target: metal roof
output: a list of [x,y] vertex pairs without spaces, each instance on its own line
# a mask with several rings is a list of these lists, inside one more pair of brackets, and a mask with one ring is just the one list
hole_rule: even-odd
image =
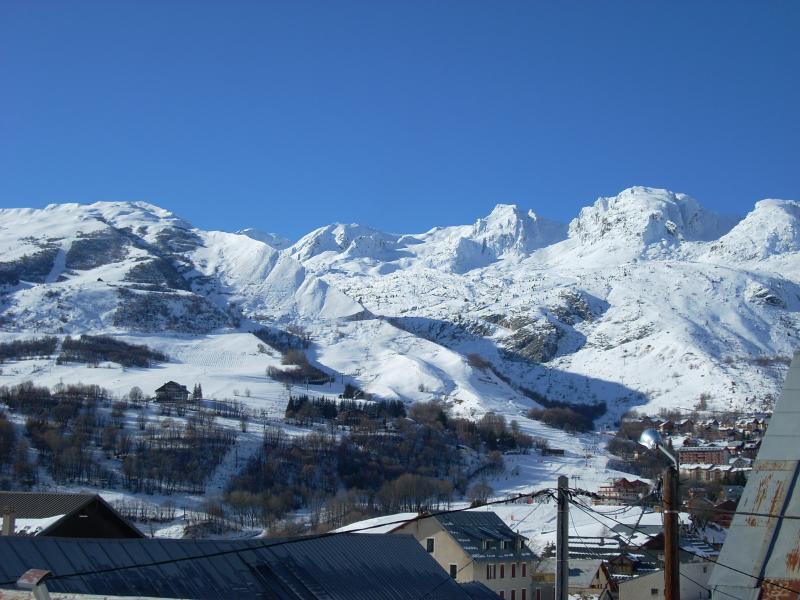
[[496,600],[500,597],[497,594],[482,583],[477,581],[461,583],[460,585],[468,595],[470,600]]
[[90,539],[0,537],[0,579],[4,588],[30,568],[48,569],[61,578],[47,581],[50,591],[103,595],[206,599],[229,598],[261,598],[267,600],[397,600],[426,597],[432,600],[469,600],[469,596],[411,536],[391,534],[369,536],[347,533],[309,539],[216,541],[212,540]]
[[[715,600],[724,600],[732,595],[741,600],[755,600],[764,595],[777,598],[798,596],[784,589],[761,582],[758,578],[777,583],[784,588],[800,590],[800,524],[798,520],[739,514],[744,512],[774,515],[800,515],[800,495],[797,484],[800,477],[800,383],[800,353],[795,353],[781,396],[776,405],[764,438],[743,493],[718,560],[709,582]],[[739,572],[721,566],[730,566]]]
[[[576,559],[570,558],[568,563],[569,569],[569,588],[588,588],[591,584],[601,567],[603,560],[599,559]],[[536,572],[549,574],[556,572],[556,558],[545,558],[536,566]]]
[[[514,532],[496,513],[489,511],[465,511],[440,515],[433,517],[461,546],[470,556],[477,559],[490,558],[494,559],[517,556],[528,559],[534,558],[532,553],[525,545],[521,550],[502,548],[502,541],[516,542],[524,537]],[[483,543],[488,540],[492,542],[492,547],[486,549]]]
[[96,494],[23,492],[0,492],[0,508],[12,507],[15,511],[17,518],[28,519],[38,519],[68,514],[92,501],[96,496]]

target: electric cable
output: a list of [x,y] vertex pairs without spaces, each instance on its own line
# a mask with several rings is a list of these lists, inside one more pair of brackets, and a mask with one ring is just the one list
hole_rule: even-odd
[[[261,546],[253,546],[223,550],[205,554],[166,559],[152,562],[119,566],[60,574],[51,574],[46,581],[53,581],[90,575],[97,575],[129,569],[144,568],[194,560],[198,560],[239,553],[256,551],[262,549],[289,545],[351,533],[357,533],[391,525],[402,525],[424,520],[430,518],[463,512],[474,508],[468,506],[462,508],[439,511],[431,513],[420,514],[409,519],[402,519],[353,529],[346,531],[336,531],[277,541],[271,543],[267,542]],[[498,504],[504,504],[526,498],[534,498],[549,493],[550,489],[544,489],[535,492],[525,493],[504,499],[487,502],[481,506],[488,506]],[[0,582],[0,585],[10,585],[15,584],[16,580]]]

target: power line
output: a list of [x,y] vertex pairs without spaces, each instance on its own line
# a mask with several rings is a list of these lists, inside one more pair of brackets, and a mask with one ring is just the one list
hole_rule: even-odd
[[[217,551],[212,553],[160,560],[151,562],[84,571],[78,571],[66,574],[48,576],[48,581],[93,575],[98,575],[122,570],[144,568],[193,560],[199,560],[221,556],[255,551],[260,549],[278,547],[331,537],[348,533],[357,533],[391,525],[397,525],[408,524],[430,518],[467,511],[473,508],[468,506],[462,508],[439,511],[432,513],[420,514],[409,519],[402,519],[356,528],[346,531],[336,531],[268,543],[261,546],[254,546]],[[504,504],[527,498],[534,498],[551,492],[548,488],[534,492],[526,493],[503,499],[487,502],[481,506]],[[17,580],[1,581],[0,585],[13,585]]]
[[[679,574],[686,579],[701,588],[711,593],[712,590],[684,573],[679,571]],[[640,544],[631,544],[636,548],[642,551],[658,561],[659,557],[651,551]],[[573,501],[572,503],[577,506],[580,510],[599,523],[599,524],[604,525],[602,522],[584,509],[583,505]],[[737,600],[741,600],[741,599],[729,593],[722,590],[717,590],[718,592]],[[604,514],[598,511],[597,510],[597,514]]]
[[[447,578],[444,579],[433,588],[423,595],[420,600],[427,598],[446,582],[453,577],[448,574]],[[546,489],[535,493],[529,497],[534,498],[540,495],[547,495],[554,499],[555,497],[550,489]],[[475,561],[475,557],[472,557],[464,566],[457,570],[456,576]],[[518,524],[528,518],[540,505],[536,505],[523,519],[518,522]]]
[[[731,514],[733,515],[737,514],[745,516],[752,516],[778,519],[795,520],[800,520],[800,515],[784,515],[769,513],[748,512],[736,510],[732,510],[720,509],[715,507],[714,511],[718,513]],[[623,508],[616,509],[612,511],[606,512],[598,511],[598,514],[607,515],[622,514],[628,512],[630,508],[638,506],[644,506],[644,501],[650,497],[646,496],[635,503],[627,505]],[[616,498],[605,496],[593,495],[592,499],[615,500]]]
[[[796,594],[800,594],[800,590],[793,589],[755,575],[753,575],[744,571],[717,561],[712,560],[706,556],[682,547],[681,549],[690,554],[706,561],[754,579],[765,585],[770,585]],[[599,515],[604,516],[600,511],[597,511],[574,500],[570,501],[584,511],[588,510]],[[612,521],[629,528],[631,526],[611,517],[607,517]],[[639,532],[652,539],[656,537],[645,532],[641,531]]]

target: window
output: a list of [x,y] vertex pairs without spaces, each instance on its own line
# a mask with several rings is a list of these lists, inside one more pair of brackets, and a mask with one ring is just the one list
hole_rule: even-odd
[[658,594],[658,588],[651,588],[650,592],[652,596],[657,596]]
[[525,563],[523,562],[521,566],[521,571],[522,571],[521,575],[523,578],[527,576],[526,574],[527,570],[527,563]]
[[435,544],[433,543],[435,542],[434,538],[426,538],[426,549],[428,553],[433,553],[434,551]]
[[508,550],[512,549],[512,542],[507,540],[504,540],[502,543],[502,547],[504,550]]
[[505,570],[504,569],[505,565],[501,563],[500,568],[500,578],[504,578],[505,574]]
[[497,577],[497,566],[498,565],[494,564],[492,566],[492,579],[496,579]]
[[516,590],[511,590],[511,599],[509,600],[516,600]]
[[505,592],[501,590],[499,593],[500,597],[504,599],[505,597]]
[[511,566],[511,578],[515,578],[516,576],[516,563],[512,563]]
[[450,575],[454,580],[457,576],[458,570],[457,565],[458,564],[450,564],[449,567],[449,571]]

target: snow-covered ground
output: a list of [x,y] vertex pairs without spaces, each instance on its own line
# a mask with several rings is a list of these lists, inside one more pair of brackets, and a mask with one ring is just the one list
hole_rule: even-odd
[[[31,380],[38,384],[95,383],[122,397],[135,385],[148,395],[169,379],[188,386],[200,383],[207,398],[236,400],[277,420],[283,413],[289,389],[265,376],[269,367],[281,367],[281,356],[250,333],[259,328],[301,331],[311,340],[306,352],[312,362],[335,376],[335,383],[309,389],[310,393],[336,395],[348,382],[380,397],[406,401],[441,400],[456,414],[477,418],[491,410],[518,421],[522,429],[566,450],[565,457],[506,456],[507,472],[490,483],[498,495],[553,484],[562,473],[589,490],[618,474],[608,469],[602,434],[571,436],[525,417],[537,394],[555,401],[608,405],[597,427],[611,426],[630,407],[654,414],[661,409],[692,408],[702,395],[710,409],[757,410],[778,393],[800,331],[800,203],[786,200],[763,200],[743,219],[711,213],[687,195],[636,186],[586,207],[569,225],[554,223],[513,205],[501,205],[471,225],[440,227],[418,234],[389,234],[360,225],[335,224],[315,230],[295,243],[253,228],[236,234],[200,230],[166,210],[149,204],[117,202],[0,211],[0,342],[46,335],[106,334],[166,352],[170,360],[151,369],[56,364],[54,358],[6,362],[1,368],[0,386]],[[212,477],[208,493],[218,491],[236,465],[236,453]],[[240,436],[237,453],[251,453],[257,431]]]

